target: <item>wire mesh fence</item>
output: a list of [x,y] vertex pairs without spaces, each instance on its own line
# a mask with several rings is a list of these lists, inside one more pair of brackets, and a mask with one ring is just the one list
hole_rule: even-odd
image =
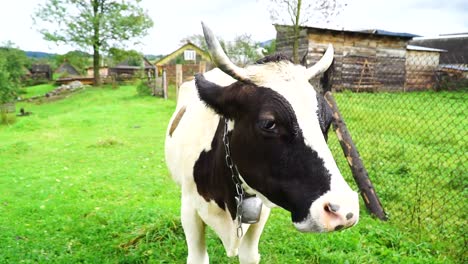
[[[347,65],[344,57],[341,73],[332,75],[332,89],[343,117],[357,146],[372,181],[391,223],[396,225],[420,243],[430,243],[436,245],[440,252],[461,263],[467,260],[467,250],[468,174],[467,170],[468,154],[468,64],[450,63],[442,64],[430,53],[423,53],[408,58],[405,63],[397,62],[401,67],[368,61],[364,58],[351,58],[352,65]],[[336,156],[342,154],[339,145],[331,143],[332,150]],[[346,164],[342,162],[340,166],[342,171],[349,171]],[[346,67],[353,68],[353,74],[346,74]]]

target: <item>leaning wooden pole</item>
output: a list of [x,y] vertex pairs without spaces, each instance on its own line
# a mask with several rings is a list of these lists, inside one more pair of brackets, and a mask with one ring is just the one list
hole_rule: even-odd
[[336,102],[331,92],[326,92],[324,96],[328,104],[331,108],[333,112],[333,119],[332,123],[343,151],[351,170],[353,176],[357,184],[366,206],[370,213],[382,220],[387,220],[387,216],[377,195],[362,161],[356,147],[353,142],[352,138],[340,113]]

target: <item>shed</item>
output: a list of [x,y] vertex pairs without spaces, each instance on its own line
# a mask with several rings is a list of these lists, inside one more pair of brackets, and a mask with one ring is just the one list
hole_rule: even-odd
[[440,59],[441,53],[445,53],[446,50],[430,48],[412,45],[407,45],[406,62],[405,64],[406,74],[405,91],[414,90],[420,90],[431,89],[436,85],[437,79],[436,77]]
[[468,65],[468,33],[458,33],[456,34],[450,34],[442,35],[434,37],[417,37],[410,41],[410,44],[420,46],[431,48],[440,49],[448,51],[440,55],[440,64],[447,65],[455,65],[464,66]]
[[69,63],[67,62],[63,62],[54,72],[55,74],[59,74],[62,77],[76,77],[81,75],[77,69]]
[[167,79],[169,83],[176,83],[176,64],[182,64],[182,69],[183,81],[189,80],[193,78],[194,74],[205,71],[212,68],[210,56],[204,51],[193,43],[188,42],[170,54],[163,57],[155,63],[158,71],[158,75],[162,74],[163,69],[166,70]]
[[[400,91],[404,89],[405,81],[406,46],[409,40],[417,35],[393,32],[382,30],[366,30],[356,31],[311,27],[300,27],[299,55],[305,57],[307,66],[313,65],[321,58],[329,43],[333,44],[335,51],[332,80],[332,90],[339,90],[349,89],[355,91],[372,91],[381,90]],[[291,26],[275,25],[277,32],[277,51],[292,55],[293,34]],[[317,84],[318,78],[312,82]]]

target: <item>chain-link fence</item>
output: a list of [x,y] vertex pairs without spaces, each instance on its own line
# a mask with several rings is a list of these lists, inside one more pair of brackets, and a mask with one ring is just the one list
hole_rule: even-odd
[[[405,62],[398,61],[399,67],[385,64],[357,57],[343,59],[342,72],[332,77],[332,89],[343,117],[355,142],[390,221],[421,243],[430,243],[436,245],[440,252],[461,263],[467,260],[467,252],[468,174],[467,170],[468,154],[468,64],[450,63],[440,64],[435,52],[416,52],[412,55],[410,50]],[[354,74],[346,74],[346,59],[361,67],[354,68]],[[336,157],[342,153],[338,144],[331,143]],[[349,171],[346,164],[342,162],[340,166],[342,171]]]

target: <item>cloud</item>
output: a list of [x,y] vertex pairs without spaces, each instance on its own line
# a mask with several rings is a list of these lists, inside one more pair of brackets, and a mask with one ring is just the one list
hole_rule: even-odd
[[[144,44],[132,45],[128,47],[149,54],[168,54],[179,47],[181,39],[190,35],[202,33],[200,22],[204,21],[214,30],[216,34],[227,40],[233,40],[237,35],[250,34],[255,41],[263,41],[275,38],[276,33],[271,21],[268,6],[271,0],[142,0],[142,4],[156,25],[149,31],[149,35],[140,41]],[[334,23],[340,28],[349,29],[364,29],[375,28],[399,32],[407,32],[425,36],[436,35],[444,33],[468,32],[468,1],[464,0],[441,1],[437,0],[347,0],[348,4]],[[0,9],[0,43],[9,40],[14,41],[21,49],[64,53],[74,48],[63,45],[59,46],[45,41],[36,29],[32,29],[32,21],[31,16],[35,8],[46,0],[15,0],[3,5]]]

